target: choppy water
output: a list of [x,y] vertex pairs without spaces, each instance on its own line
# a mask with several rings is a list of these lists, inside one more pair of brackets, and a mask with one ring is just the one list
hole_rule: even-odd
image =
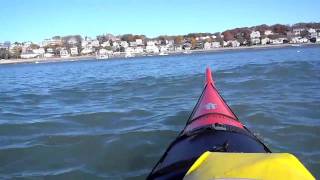
[[207,65],[212,67],[218,88],[231,107],[245,124],[266,142],[274,152],[290,152],[296,154],[316,177],[320,178],[320,46],[316,47],[296,47],[280,49],[238,51],[174,56],[141,58],[122,60],[65,62],[60,63],[4,65],[0,66],[0,178],[32,178],[73,179],[141,179],[146,176],[169,144],[183,127],[202,90],[204,78],[204,70]]

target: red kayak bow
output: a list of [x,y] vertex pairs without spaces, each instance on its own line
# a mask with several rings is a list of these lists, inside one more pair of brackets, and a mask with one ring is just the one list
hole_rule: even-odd
[[243,129],[244,127],[240,122],[236,116],[222,98],[216,88],[214,82],[212,78],[212,74],[210,68],[206,68],[206,80],[204,89],[201,96],[190,117],[187,126],[184,131],[186,133],[202,127],[207,126],[218,124],[228,125],[237,127]]
[[224,152],[267,153],[272,152],[241,123],[220,95],[214,83],[210,68],[206,68],[206,80],[204,88],[201,95],[188,120],[185,127],[174,141],[169,146],[161,158],[152,170],[147,179],[182,179],[195,161],[206,151],[215,152]]

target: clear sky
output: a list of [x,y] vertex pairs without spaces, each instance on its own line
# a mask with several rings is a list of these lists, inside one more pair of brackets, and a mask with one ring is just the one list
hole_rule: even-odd
[[49,38],[56,35],[66,35],[79,34],[83,36],[87,35],[93,37],[100,34],[111,33],[116,35],[125,33],[142,34],[152,37],[165,34],[170,35],[184,34],[192,32],[217,32],[232,28],[265,24],[271,25],[276,23],[289,24],[300,22],[320,22],[320,0],[269,0],[265,1],[261,0],[221,0],[217,1],[213,0],[0,0],[0,42],[8,40],[12,42],[17,41],[25,41],[30,40],[36,42],[40,42],[45,38]]

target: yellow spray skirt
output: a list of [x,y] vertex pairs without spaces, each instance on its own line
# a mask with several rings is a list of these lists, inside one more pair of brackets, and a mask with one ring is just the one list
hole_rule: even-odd
[[188,171],[184,178],[186,180],[199,180],[206,179],[204,180],[223,179],[248,179],[271,180],[312,180],[316,179],[312,175],[295,156],[287,153],[230,153],[210,152],[206,152],[201,155]]

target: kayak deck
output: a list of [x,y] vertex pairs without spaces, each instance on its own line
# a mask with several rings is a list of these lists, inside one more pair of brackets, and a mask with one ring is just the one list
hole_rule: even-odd
[[215,86],[212,76],[211,70],[207,67],[205,85],[201,95],[188,120],[185,127],[179,135],[170,145],[152,171],[148,177],[148,179],[182,179],[183,177],[191,166],[201,154],[207,151],[216,152],[244,152],[251,153],[255,152],[260,153],[272,152],[241,123],[221,96]]

